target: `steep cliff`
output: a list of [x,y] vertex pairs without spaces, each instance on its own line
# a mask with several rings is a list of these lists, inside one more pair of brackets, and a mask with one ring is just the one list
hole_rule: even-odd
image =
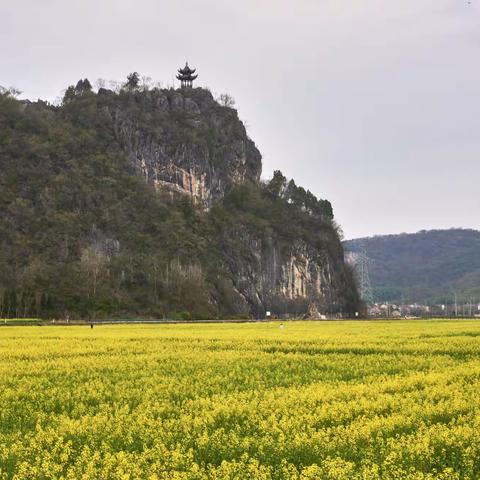
[[62,106],[56,107],[42,103],[20,102],[4,94],[0,98],[0,316],[115,316],[132,315],[189,318],[240,315],[264,315],[266,310],[302,316],[313,302],[321,313],[348,315],[360,307],[350,271],[343,261],[343,251],[336,229],[330,202],[318,199],[278,173],[268,184],[260,181],[261,157],[234,109],[219,105],[206,89],[125,91],[115,92],[103,89],[97,93],[76,87],[69,89]]
[[[289,245],[282,244],[281,240],[275,236],[260,238],[248,231],[238,237],[243,244],[243,256],[239,250],[231,250],[225,258],[230,267],[235,288],[246,301],[254,312],[260,315],[267,310],[277,313],[286,313],[297,314],[306,313],[308,305],[313,301],[322,312],[332,311],[331,299],[341,297],[342,285],[335,282],[338,276],[338,267],[341,262],[341,258],[331,258],[322,251],[300,239]],[[331,271],[336,272],[332,276]]]
[[195,88],[177,90],[154,90],[121,97],[103,90],[97,99],[98,105],[112,125],[116,139],[128,155],[132,163],[141,174],[158,188],[165,188],[178,193],[190,195],[197,204],[208,209],[236,184],[259,181],[261,172],[261,156],[254,143],[247,136],[244,125],[239,121],[236,110],[218,105],[208,90]]

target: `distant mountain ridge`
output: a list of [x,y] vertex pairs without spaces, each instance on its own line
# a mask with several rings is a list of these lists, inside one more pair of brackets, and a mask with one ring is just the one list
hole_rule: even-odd
[[442,303],[451,300],[456,296],[467,301],[480,299],[480,231],[469,229],[440,230],[422,231],[412,234],[403,234],[368,237],[345,241],[344,246],[347,252],[364,252],[369,259],[369,272],[375,301],[381,301]]

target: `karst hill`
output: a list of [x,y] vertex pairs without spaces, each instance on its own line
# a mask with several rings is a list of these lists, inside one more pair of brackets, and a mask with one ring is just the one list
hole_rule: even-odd
[[102,88],[95,93],[86,79],[67,89],[61,105],[16,100],[8,91],[0,95],[0,316],[83,317],[103,317],[202,318],[263,315],[267,312],[302,316],[313,303],[320,313],[348,316],[359,308],[358,295],[344,256],[329,201],[319,199],[277,172],[270,182],[260,182],[261,156],[234,109],[217,102],[209,91],[201,88],[155,89],[122,87],[116,92]]

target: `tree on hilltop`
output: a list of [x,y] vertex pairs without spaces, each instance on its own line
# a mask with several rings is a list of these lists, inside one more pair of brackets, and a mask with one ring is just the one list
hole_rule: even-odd
[[127,76],[127,82],[124,84],[127,89],[132,91],[138,89],[140,81],[140,77],[138,73],[137,72],[133,72]]
[[83,95],[92,92],[92,86],[89,80],[85,78],[86,79],[80,80],[79,80],[75,88],[75,91],[77,95]]
[[222,93],[217,99],[218,103],[223,106],[225,107],[232,108],[235,106],[235,99],[230,95],[226,93]]

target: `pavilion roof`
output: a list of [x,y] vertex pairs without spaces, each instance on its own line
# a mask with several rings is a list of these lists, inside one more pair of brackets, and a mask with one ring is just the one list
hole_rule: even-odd
[[192,75],[195,73],[196,69],[191,69],[188,64],[188,62],[187,61],[184,68],[178,69],[178,73],[181,75],[188,76]]

